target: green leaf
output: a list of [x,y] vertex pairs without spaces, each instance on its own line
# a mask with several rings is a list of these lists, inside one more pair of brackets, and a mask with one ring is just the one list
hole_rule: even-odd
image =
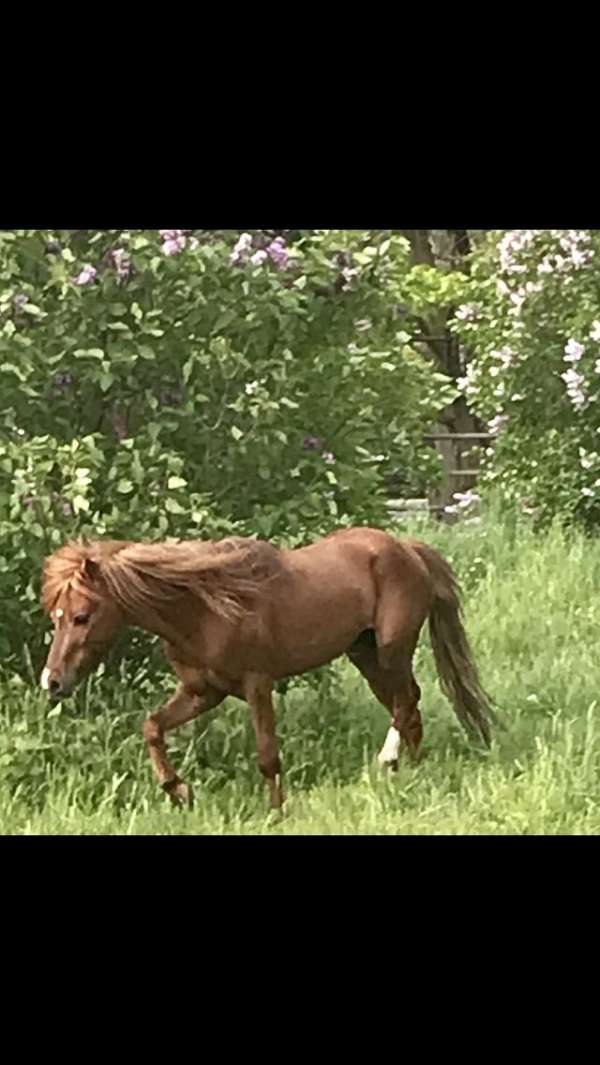
[[148,345],[144,344],[140,344],[137,348],[139,354],[144,360],[148,361],[152,361],[156,359],[156,355],[153,349]]
[[90,357],[102,360],[104,359],[104,353],[102,349],[96,348],[90,349],[76,349],[73,354],[77,358],[81,358]]
[[180,505],[176,500],[171,497],[168,497],[165,502],[165,506],[166,510],[173,514],[181,514],[185,513],[185,508]]
[[168,481],[167,486],[169,490],[174,490],[186,487],[188,482],[183,478],[176,476],[171,476]]
[[73,507],[75,514],[79,514],[81,512],[88,512],[90,509],[90,504],[88,500],[84,496],[80,495],[76,495],[73,500]]
[[231,434],[237,442],[240,440],[244,434],[236,425],[231,428]]
[[130,480],[123,478],[118,482],[117,487],[117,491],[122,494],[127,494],[133,491],[134,486]]

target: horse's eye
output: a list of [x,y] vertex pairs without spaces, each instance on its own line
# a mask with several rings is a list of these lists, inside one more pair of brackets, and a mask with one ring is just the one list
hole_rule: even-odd
[[78,614],[74,616],[74,625],[84,625],[89,622],[90,614]]

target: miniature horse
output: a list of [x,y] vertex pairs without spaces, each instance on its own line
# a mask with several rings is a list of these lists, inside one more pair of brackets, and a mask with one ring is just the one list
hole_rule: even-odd
[[352,528],[332,533],[310,546],[282,551],[269,543],[238,537],[216,542],[187,541],[157,544],[111,541],[82,545],[69,542],[44,563],[42,598],[54,624],[54,635],[41,681],[53,702],[65,698],[102,657],[120,629],[133,625],[160,636],[180,684],[172,698],[145,721],[143,733],[158,782],[177,805],[191,802],[191,794],[168,761],[164,734],[218,705],[229,694],[248,702],[256,735],[259,768],[269,784],[272,807],[282,806],[281,768],[276,737],[272,699],[273,681],[315,669],[346,653],[393,718],[378,762],[396,767],[401,740],[414,759],[421,743],[420,691],[412,672],[412,659],[423,623],[427,617],[440,682],[462,724],[489,745],[493,710],[481,685],[461,619],[457,585],[450,566],[436,550],[418,541],[400,540],[373,528]]

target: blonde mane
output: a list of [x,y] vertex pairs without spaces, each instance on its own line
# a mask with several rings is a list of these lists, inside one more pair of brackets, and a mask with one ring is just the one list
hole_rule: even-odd
[[[267,581],[279,573],[281,565],[279,550],[269,543],[240,538],[229,538],[221,541],[186,541],[156,544],[113,541],[98,542],[90,545],[71,542],[62,547],[46,560],[43,570],[42,601],[46,611],[50,613],[60,596],[71,589],[97,599],[108,596],[127,613],[135,615],[146,610],[158,611],[187,593],[196,596],[210,611],[231,620],[250,610],[249,601]],[[85,574],[85,561],[97,564],[99,580],[93,583]]]

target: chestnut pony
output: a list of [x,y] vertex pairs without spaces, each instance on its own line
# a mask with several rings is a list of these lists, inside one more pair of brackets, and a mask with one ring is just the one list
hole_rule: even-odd
[[133,625],[160,636],[180,684],[172,698],[144,722],[144,736],[158,782],[177,805],[191,802],[191,794],[168,761],[164,734],[218,705],[229,694],[248,701],[256,736],[259,768],[269,784],[272,807],[282,806],[281,768],[275,731],[272,691],[274,681],[314,669],[345,653],[365,677],[376,697],[389,711],[393,720],[379,758],[380,764],[396,767],[401,740],[415,759],[423,734],[418,704],[421,692],[412,673],[412,660],[422,626],[427,617],[440,682],[464,727],[489,745],[493,712],[478,676],[461,618],[457,585],[450,566],[436,550],[416,540],[399,541],[384,531],[370,528],[353,528],[335,532],[307,547],[282,551],[268,542],[236,537],[217,542],[187,541],[155,544],[104,540],[86,546],[69,542],[44,562],[42,601],[54,624],[54,635],[41,682],[54,702],[68,696],[80,680],[97,665],[120,629]]

